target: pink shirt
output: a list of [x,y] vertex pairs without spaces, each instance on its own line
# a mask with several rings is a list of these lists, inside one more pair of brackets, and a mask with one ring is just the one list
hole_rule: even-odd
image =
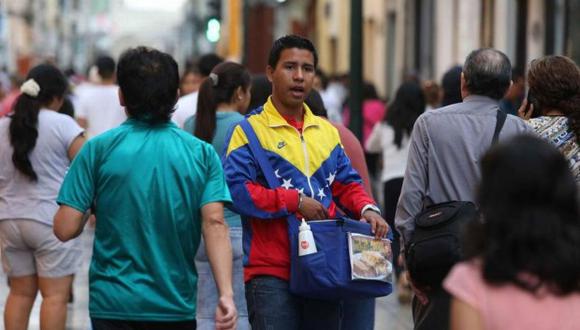
[[485,329],[506,329],[515,330],[519,329],[526,330],[532,329],[537,330],[550,329],[557,330],[580,329],[580,294],[574,294],[564,297],[560,297],[549,294],[541,296],[536,296],[515,286],[510,284],[499,287],[492,286],[484,281],[480,268],[477,263],[472,261],[457,264],[444,281],[444,288],[455,298],[463,301],[480,312]]
[[[384,104],[381,100],[375,99],[371,99],[363,102],[362,108],[363,118],[363,132],[362,145],[366,145],[366,141],[370,135],[376,123],[382,120],[386,112],[386,108]],[[350,122],[350,111],[348,107],[344,109],[343,116],[343,122],[346,127],[348,127]]]
[[4,98],[0,104],[0,117],[6,115],[12,111],[12,108],[17,99],[20,94],[20,90],[13,90]]

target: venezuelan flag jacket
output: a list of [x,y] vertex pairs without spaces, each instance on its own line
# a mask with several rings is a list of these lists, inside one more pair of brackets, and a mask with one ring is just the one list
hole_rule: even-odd
[[239,125],[235,126],[226,139],[227,149],[223,159],[226,178],[233,200],[233,209],[242,215],[243,223],[244,273],[245,282],[259,275],[271,275],[288,281],[290,272],[289,243],[286,217],[297,212],[300,192],[321,202],[329,211],[331,217],[335,216],[338,207],[354,219],[360,219],[362,209],[368,204],[375,204],[373,200],[365,193],[359,175],[351,166],[350,161],[343,150],[337,130],[326,120],[316,116],[304,104],[304,119],[302,132],[289,124],[278,112],[269,98],[264,106],[253,111],[248,118],[280,183],[280,188],[269,189],[257,162],[250,151],[247,138]]

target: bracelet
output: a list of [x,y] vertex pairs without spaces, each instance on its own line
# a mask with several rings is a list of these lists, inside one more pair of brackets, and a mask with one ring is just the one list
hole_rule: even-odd
[[298,210],[300,210],[303,200],[303,194],[299,193],[299,199],[298,206]]

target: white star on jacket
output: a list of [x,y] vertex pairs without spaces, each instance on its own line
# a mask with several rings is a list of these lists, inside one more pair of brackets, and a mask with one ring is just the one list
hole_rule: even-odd
[[327,183],[328,181],[328,186],[331,186],[334,181],[336,176],[336,172],[332,173],[329,173],[329,176],[330,177],[326,178]]
[[301,189],[297,189],[299,193],[300,194],[304,194],[304,188],[299,188]]
[[291,183],[292,179],[293,178],[291,178],[287,180],[285,179],[281,179],[283,180],[283,184],[281,186],[288,190],[289,189],[295,186]]
[[277,178],[281,178],[281,176],[279,174],[279,169],[276,169],[274,172],[274,173],[276,177]]
[[318,192],[317,196],[321,199],[319,200],[323,200],[324,196],[325,198],[326,196],[324,192],[324,188],[320,188],[319,187]]

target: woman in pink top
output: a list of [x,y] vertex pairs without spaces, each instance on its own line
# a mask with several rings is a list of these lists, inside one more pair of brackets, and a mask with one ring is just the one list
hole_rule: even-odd
[[[371,133],[376,123],[380,122],[385,115],[386,109],[385,104],[378,96],[376,89],[372,83],[365,82],[363,90],[363,102],[362,106],[363,118],[363,137],[362,144],[365,145],[367,139]],[[350,123],[350,109],[346,107],[343,114],[343,122],[346,127],[348,127]]]
[[[385,115],[387,110],[384,102],[378,96],[375,86],[369,82],[365,82],[363,88],[362,121],[363,119],[362,132],[362,144],[364,147],[375,125],[380,122]],[[380,154],[371,152],[368,152],[365,148],[365,158],[369,174],[373,178],[377,177],[378,167],[378,163]],[[343,120],[344,126],[349,127],[350,121],[350,111],[348,107],[345,107],[343,114]]]
[[565,158],[550,144],[532,136],[520,136],[493,149],[482,160],[482,179],[478,195],[483,222],[472,223],[468,231],[466,253],[468,261],[457,264],[445,280],[444,287],[453,297],[451,307],[451,329],[580,329],[580,233],[580,216],[577,187]]

